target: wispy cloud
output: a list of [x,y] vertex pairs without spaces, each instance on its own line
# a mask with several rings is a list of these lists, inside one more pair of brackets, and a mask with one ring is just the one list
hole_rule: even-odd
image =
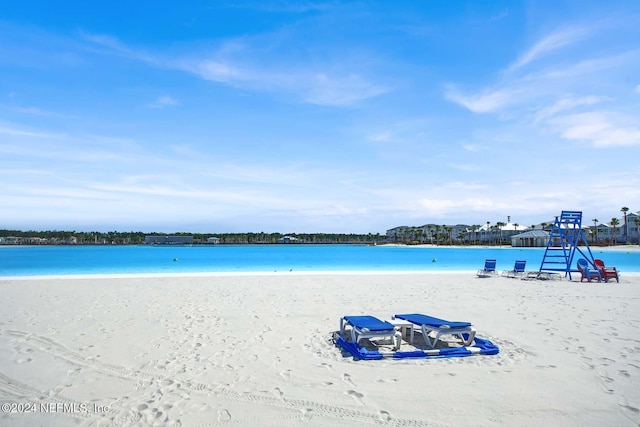
[[103,53],[113,54],[118,55],[132,59],[143,61],[155,65],[160,65],[158,59],[155,55],[147,53],[139,49],[132,48],[123,43],[116,37],[104,34],[98,34],[81,31],[80,36],[94,45],[104,48]]
[[76,117],[73,116],[52,111],[48,111],[37,107],[26,107],[12,106],[7,108],[8,110],[27,115],[47,117],[52,117],[69,118]]
[[480,145],[476,144],[463,144],[462,147],[465,150],[471,152],[477,152],[481,150],[482,149]]
[[587,37],[589,33],[588,29],[584,27],[575,27],[559,30],[543,38],[526,51],[513,63],[506,70],[511,72],[523,67],[557,50],[580,41]]
[[[501,121],[511,123],[513,127],[530,126],[543,133],[597,148],[639,145],[638,124],[632,117],[634,109],[628,96],[614,88],[620,84],[615,76],[618,69],[637,70],[640,62],[640,51],[627,45],[620,51],[611,51],[605,56],[593,57],[591,49],[582,49],[582,45],[598,31],[602,29],[603,21],[562,28],[542,38],[523,53],[503,71],[498,73],[497,81],[487,87],[465,93],[461,92],[456,85],[445,86],[445,98],[475,113],[498,113]],[[541,58],[552,58],[553,60],[541,62]],[[527,74],[515,73],[527,69]],[[562,56],[552,54],[563,52]]]
[[442,218],[446,218],[452,211],[459,210],[464,210],[476,212],[488,212],[497,208],[495,201],[488,197],[486,198],[477,198],[451,199],[431,199],[427,198],[420,200],[421,207],[425,210],[425,214],[429,217]]
[[392,132],[388,130],[384,130],[386,131],[381,131],[376,133],[370,134],[367,137],[368,140],[374,142],[388,142],[392,141],[393,135],[392,137]]
[[497,21],[502,19],[508,16],[509,14],[509,13],[508,9],[506,9],[502,11],[492,16],[491,15],[490,21]]
[[162,108],[166,107],[179,105],[179,102],[170,96],[164,95],[165,96],[160,96],[154,101],[148,104],[147,105],[148,108]]
[[446,86],[445,98],[466,108],[475,113],[481,113],[494,112],[503,108],[508,105],[518,101],[519,97],[526,89],[499,88],[495,89],[487,89],[478,94],[466,95],[461,93],[457,87],[450,85]]
[[570,110],[582,106],[591,106],[605,101],[609,98],[592,95],[576,98],[569,97],[563,98],[556,101],[551,105],[538,110],[535,116],[534,123],[537,123],[544,119],[555,116],[559,113]]
[[453,169],[468,172],[473,171],[477,169],[477,166],[471,164],[455,163],[449,163],[448,166]]
[[485,184],[470,182],[456,181],[454,182],[450,182],[445,184],[445,188],[446,187],[454,189],[459,189],[467,191],[481,191],[487,189],[489,185]]
[[[84,39],[108,49],[111,53],[142,61],[152,66],[180,70],[197,76],[206,80],[246,90],[265,92],[290,94],[307,103],[328,106],[350,106],[364,100],[384,94],[392,90],[386,85],[374,82],[362,73],[358,64],[343,57],[335,63],[308,64],[303,61],[293,62],[280,62],[270,59],[268,67],[261,63],[260,54],[261,49],[250,46],[250,40],[227,40],[208,50],[200,53],[179,53],[169,57],[159,54],[151,54],[129,47],[114,37],[83,33]],[[257,44],[265,44],[261,39],[252,41]]]
[[352,105],[360,101],[386,93],[390,90],[383,86],[368,81],[361,76],[356,74],[338,77],[331,77],[325,74],[317,74],[309,81],[309,85],[305,99],[308,103],[331,106],[345,106]]
[[552,124],[559,127],[563,138],[570,140],[590,142],[594,147],[605,148],[619,146],[633,146],[640,145],[640,127],[637,126],[637,120],[618,113],[602,112],[586,112],[588,113],[573,114],[557,118],[551,121]]
[[63,139],[68,137],[68,135],[61,133],[36,131],[19,127],[14,126],[9,124],[4,124],[0,122],[0,134],[12,136],[23,137],[39,138],[48,139]]

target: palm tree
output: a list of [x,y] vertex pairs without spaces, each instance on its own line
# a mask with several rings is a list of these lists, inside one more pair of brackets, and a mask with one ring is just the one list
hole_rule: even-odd
[[488,243],[489,238],[490,222],[491,221],[487,221],[486,224],[487,225],[486,232],[485,237],[486,235],[485,243]]
[[592,219],[592,220],[594,223],[594,232],[595,242],[597,245],[597,239],[598,229],[597,227],[598,219]]
[[447,235],[449,241],[449,245],[453,245],[452,232],[454,228],[451,226],[445,226],[444,228]]
[[479,238],[478,236],[478,232],[481,228],[481,226],[477,224],[475,225],[473,225],[474,236],[475,244],[478,244]]
[[[619,220],[616,218],[612,218],[611,221],[611,225],[613,228],[613,234],[611,240],[610,238],[610,244],[612,244],[611,242],[612,242],[615,236],[617,236],[617,227],[619,224]],[[616,242],[617,244],[617,240],[616,238]]]
[[629,212],[629,208],[627,207],[622,207],[621,209],[621,213],[622,211],[624,215],[624,229],[625,243],[627,242],[628,238],[627,216],[627,214],[628,210]]
[[497,222],[496,225],[496,229],[498,230],[499,234],[499,245],[502,245],[502,226],[503,228],[506,224],[502,222]]

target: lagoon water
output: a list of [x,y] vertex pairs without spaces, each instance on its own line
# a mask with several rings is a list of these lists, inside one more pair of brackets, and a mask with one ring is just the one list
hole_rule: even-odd
[[[28,276],[116,274],[159,274],[176,273],[303,271],[460,271],[476,270],[482,267],[485,259],[498,259],[497,270],[512,269],[515,260],[527,259],[527,270],[539,270],[545,248],[425,247],[345,245],[207,245],[184,246],[0,246],[0,277]],[[610,250],[603,251],[598,248],[591,248],[595,258],[602,258],[607,265],[615,266],[622,272],[640,272],[640,251]]]

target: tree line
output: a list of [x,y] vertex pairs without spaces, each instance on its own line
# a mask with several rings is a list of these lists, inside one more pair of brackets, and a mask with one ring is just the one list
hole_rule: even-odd
[[375,234],[335,233],[291,233],[283,234],[278,232],[272,233],[259,232],[235,233],[191,233],[187,232],[167,233],[155,232],[147,233],[130,231],[126,232],[111,231],[107,232],[93,231],[60,231],[56,230],[38,231],[31,230],[27,231],[17,230],[0,229],[0,238],[18,238],[23,242],[34,243],[38,240],[43,244],[68,244],[72,242],[76,244],[144,244],[146,236],[163,236],[167,235],[182,236],[193,236],[193,244],[205,244],[210,237],[218,238],[220,244],[274,244],[286,236],[292,237],[291,242],[310,244],[377,244],[386,242],[386,236],[381,236],[379,232]]

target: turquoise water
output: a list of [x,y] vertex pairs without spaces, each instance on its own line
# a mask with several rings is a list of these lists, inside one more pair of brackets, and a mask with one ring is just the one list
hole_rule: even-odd
[[[132,274],[284,271],[433,271],[476,270],[482,267],[486,258],[498,259],[497,270],[513,269],[514,260],[527,259],[527,270],[538,270],[544,253],[542,248],[414,247],[346,245],[203,245],[196,246],[0,246],[0,276],[82,275],[93,274]],[[594,257],[603,259],[607,265],[616,266],[621,272],[640,272],[640,251],[603,251],[593,248]]]

